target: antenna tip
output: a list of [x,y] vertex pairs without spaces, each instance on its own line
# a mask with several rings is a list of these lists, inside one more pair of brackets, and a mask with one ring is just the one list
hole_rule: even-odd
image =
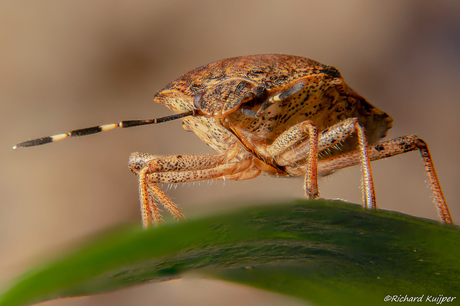
[[12,149],[17,149],[18,148],[16,144],[15,146],[12,147]]

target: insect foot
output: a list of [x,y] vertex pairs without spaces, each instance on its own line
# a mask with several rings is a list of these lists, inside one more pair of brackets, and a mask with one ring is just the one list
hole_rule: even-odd
[[166,117],[144,120],[130,120],[71,131],[67,133],[30,140],[17,144],[14,148],[40,145],[76,136],[82,136],[120,128],[160,123],[180,119],[185,130],[195,133],[198,138],[217,152],[213,155],[183,155],[161,156],[133,152],[129,160],[129,169],[138,176],[143,227],[163,222],[157,206],[161,204],[178,220],[186,218],[156,184],[160,183],[175,184],[203,180],[246,180],[255,178],[261,174],[276,177],[304,177],[304,191],[307,198],[319,197],[318,176],[328,175],[339,169],[361,164],[362,172],[364,208],[377,209],[371,165],[372,161],[418,150],[421,154],[438,213],[442,222],[449,224],[453,222],[439,182],[427,144],[417,136],[411,135],[383,141],[394,120],[387,114],[371,104],[346,84],[339,71],[335,68],[304,57],[280,54],[263,54],[223,59],[191,70],[169,84],[154,95],[154,101],[164,105],[176,113]]

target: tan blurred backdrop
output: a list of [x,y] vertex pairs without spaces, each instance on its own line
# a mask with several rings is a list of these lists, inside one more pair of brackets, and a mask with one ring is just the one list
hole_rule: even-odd
[[[182,130],[180,122],[111,132],[34,148],[11,150],[11,146],[19,141],[127,119],[150,118],[172,114],[166,107],[152,103],[154,93],[183,73],[208,62],[232,56],[265,53],[284,53],[305,56],[337,67],[350,85],[372,103],[390,114],[396,122],[388,137],[417,134],[429,143],[440,180],[455,221],[460,222],[459,188],[460,76],[460,1],[376,1],[189,1],[113,1],[5,1],[0,4],[0,94],[1,112],[0,167],[0,290],[7,285],[10,278],[36,264],[54,257],[82,241],[85,237],[124,222],[140,222],[136,179],[126,166],[129,153],[138,151],[162,155],[185,153],[213,153],[197,137]],[[147,285],[92,297],[49,302],[42,305],[266,305],[302,305],[300,301],[223,282],[188,279]],[[252,181],[186,185],[167,191],[189,218],[234,209],[227,203],[265,203],[303,198],[302,179],[258,178]],[[377,200],[380,208],[433,219],[437,217],[418,152],[373,163]],[[361,203],[359,168],[355,166],[320,181],[321,196]]]

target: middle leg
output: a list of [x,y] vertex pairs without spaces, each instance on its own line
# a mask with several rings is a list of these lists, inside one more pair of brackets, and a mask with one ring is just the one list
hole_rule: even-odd
[[307,159],[307,167],[303,175],[305,175],[304,182],[304,190],[306,198],[317,198],[319,197],[317,173],[318,149],[318,130],[311,120],[306,120],[293,126],[278,136],[271,145],[261,147],[256,149],[258,153],[267,156],[274,157],[279,165],[284,166],[278,158],[282,153],[290,150],[303,140],[308,139],[304,144],[306,144],[305,149],[302,153],[304,154],[303,159]]
[[[359,123],[356,118],[349,118],[321,132],[317,143],[316,152],[314,159],[317,160],[317,154],[323,150],[333,147],[354,133],[358,135],[358,144],[359,160],[362,166],[363,174],[363,201],[366,208],[376,209],[376,203],[374,186],[370,163],[369,152],[365,130]],[[276,157],[278,164],[286,167],[287,172],[297,175],[301,175],[307,173],[306,178],[317,181],[317,177],[312,178],[308,178],[308,171],[310,171],[312,155],[308,154],[312,150],[310,142],[305,142],[285,151]],[[312,185],[316,183],[309,183]]]

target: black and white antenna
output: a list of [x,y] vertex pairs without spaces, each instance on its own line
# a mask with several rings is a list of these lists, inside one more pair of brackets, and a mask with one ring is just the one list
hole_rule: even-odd
[[110,130],[117,128],[127,128],[137,126],[152,124],[156,124],[174,120],[189,116],[198,116],[198,110],[191,110],[191,111],[163,117],[145,120],[132,120],[122,121],[118,123],[108,124],[85,128],[81,129],[73,130],[67,133],[59,134],[54,135],[30,140],[19,143],[11,148],[16,149],[20,147],[29,147],[36,146],[58,141],[70,137],[76,137],[89,135]]

